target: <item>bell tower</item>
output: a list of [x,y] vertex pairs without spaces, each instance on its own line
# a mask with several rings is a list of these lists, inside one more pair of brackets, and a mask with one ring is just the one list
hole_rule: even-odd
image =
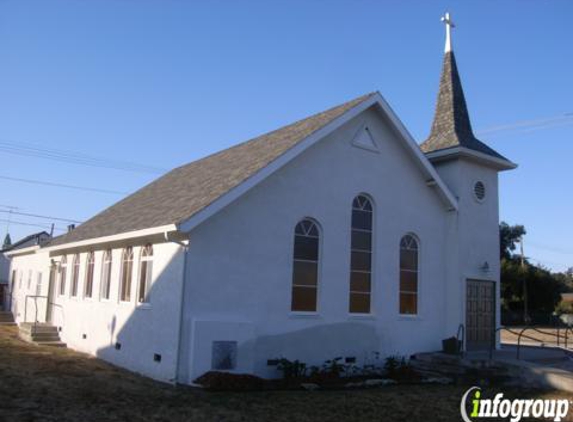
[[[447,333],[455,333],[460,323],[466,327],[466,344],[469,349],[489,347],[491,340],[486,333],[491,328],[499,326],[499,282],[500,278],[499,249],[499,227],[498,172],[517,168],[515,164],[476,138],[473,131],[452,45],[452,30],[454,26],[450,14],[446,13],[442,18],[446,31],[446,41],[437,102],[430,134],[420,147],[458,200],[458,211],[450,223],[446,269],[448,281],[447,298],[448,302]],[[474,304],[473,293],[479,296],[483,293],[484,298],[493,302]],[[475,309],[481,309],[476,315]]]

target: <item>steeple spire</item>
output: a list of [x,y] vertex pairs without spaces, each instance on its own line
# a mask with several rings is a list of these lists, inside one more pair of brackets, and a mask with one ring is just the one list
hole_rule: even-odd
[[451,28],[454,27],[450,14],[446,13],[441,19],[445,24],[446,34],[445,52],[435,113],[430,135],[420,146],[424,153],[428,153],[457,147],[461,147],[487,154],[496,158],[506,159],[502,156],[477,139],[473,133],[465,98],[451,42]]

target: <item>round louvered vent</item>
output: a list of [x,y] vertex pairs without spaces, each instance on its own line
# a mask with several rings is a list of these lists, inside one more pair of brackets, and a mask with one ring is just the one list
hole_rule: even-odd
[[483,183],[484,182],[479,181],[475,183],[474,188],[474,194],[475,196],[478,201],[483,201],[485,197],[485,187]]

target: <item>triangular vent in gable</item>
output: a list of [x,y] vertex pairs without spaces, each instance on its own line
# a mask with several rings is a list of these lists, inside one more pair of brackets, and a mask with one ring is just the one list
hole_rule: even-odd
[[374,140],[370,130],[367,126],[362,126],[361,128],[354,137],[352,144],[359,147],[378,152],[379,149]]

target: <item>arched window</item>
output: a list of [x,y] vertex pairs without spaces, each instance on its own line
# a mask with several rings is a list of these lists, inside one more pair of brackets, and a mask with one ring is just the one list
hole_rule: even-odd
[[88,253],[86,265],[85,288],[84,294],[86,298],[91,298],[93,293],[94,265],[95,267],[95,255],[93,251]]
[[109,300],[110,296],[111,277],[112,263],[112,252],[110,248],[104,252],[103,257],[102,263],[101,282],[101,299]]
[[76,297],[78,292],[79,277],[80,261],[80,254],[75,254],[72,263],[72,277],[71,296]]
[[59,288],[60,286],[59,294],[61,295],[65,295],[66,284],[67,270],[67,257],[64,255],[61,260],[60,265],[60,279]]
[[414,315],[418,313],[418,270],[419,248],[417,239],[411,235],[406,235],[401,239],[400,248],[400,314]]
[[153,250],[152,244],[148,244],[141,250],[140,261],[140,272],[139,276],[138,297],[138,303],[144,303],[149,301],[148,294],[152,279]]
[[319,256],[319,229],[316,223],[312,220],[308,219],[304,219],[297,224],[295,228],[294,251],[291,311],[315,312],[317,308],[318,268]]
[[122,256],[121,285],[120,296],[120,301],[130,302],[131,296],[131,287],[133,264],[133,247],[124,248]]
[[371,305],[371,276],[372,236],[373,208],[371,200],[364,195],[360,195],[354,198],[352,206],[351,241],[350,293],[349,302],[349,313],[370,313]]

